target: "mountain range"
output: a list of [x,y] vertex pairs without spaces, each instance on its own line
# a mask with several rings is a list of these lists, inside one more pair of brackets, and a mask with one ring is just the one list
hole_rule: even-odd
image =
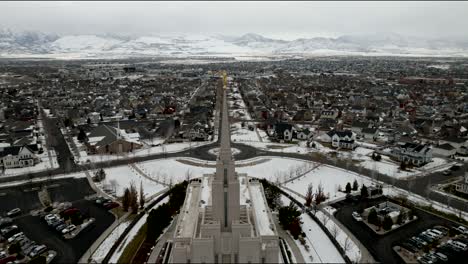
[[468,40],[454,40],[439,38],[427,39],[389,34],[346,35],[335,38],[318,37],[287,40],[270,38],[257,34],[250,33],[240,36],[229,36],[209,34],[154,34],[143,36],[132,36],[115,34],[95,35],[62,35],[31,31],[14,31],[6,29],[0,29],[0,57],[18,58],[33,57],[56,58],[126,58],[130,57],[165,56],[181,57],[188,56],[273,56],[344,55],[379,55],[420,56],[468,56]]

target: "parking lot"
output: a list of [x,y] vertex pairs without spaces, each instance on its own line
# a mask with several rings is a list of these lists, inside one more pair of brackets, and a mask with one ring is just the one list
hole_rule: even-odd
[[354,235],[369,251],[375,259],[377,261],[384,263],[401,263],[402,261],[400,257],[393,251],[393,247],[403,242],[407,239],[420,233],[436,225],[449,226],[457,226],[459,225],[450,221],[414,208],[412,208],[415,214],[418,218],[417,220],[401,227],[385,235],[377,235],[362,222],[356,221],[352,216],[352,212],[357,211],[360,205],[366,208],[377,204],[387,200],[384,196],[373,200],[360,202],[361,204],[348,201],[342,201],[331,205],[337,209],[335,217],[349,229]]
[[40,242],[57,251],[57,255],[53,262],[58,263],[76,263],[79,259],[99,236],[111,225],[114,220],[114,216],[106,210],[97,206],[92,201],[83,200],[73,203],[73,206],[79,209],[83,212],[96,219],[95,223],[90,228],[79,233],[77,237],[69,240],[64,239],[62,235],[55,230],[51,229],[39,216],[33,216],[29,215],[16,219],[15,222],[23,231],[26,235],[32,239]]
[[61,179],[36,183],[28,183],[23,185],[10,187],[4,187],[0,188],[0,198],[2,202],[0,204],[0,213],[4,213],[14,208],[19,208],[26,213],[42,206],[39,200],[37,191],[45,185],[47,187],[50,197],[53,202],[74,201],[82,199],[88,195],[95,194],[91,187],[90,187],[86,178],[69,178],[67,179]]
[[[14,208],[20,208],[21,212],[16,216],[12,217],[13,221],[12,225],[17,225],[19,229],[28,238],[38,244],[44,244],[49,249],[56,251],[57,254],[52,263],[76,263],[79,259],[98,237],[111,225],[114,220],[114,216],[106,209],[83,198],[94,193],[85,178],[76,179],[70,178],[39,183],[27,184],[20,186],[0,188],[1,197],[0,210],[1,215]],[[44,185],[46,185],[52,202],[71,202],[73,206],[78,209],[87,218],[93,218],[96,220],[90,226],[71,239],[65,239],[63,235],[56,230],[51,228],[40,216],[33,216],[29,212],[42,208],[37,191]]]

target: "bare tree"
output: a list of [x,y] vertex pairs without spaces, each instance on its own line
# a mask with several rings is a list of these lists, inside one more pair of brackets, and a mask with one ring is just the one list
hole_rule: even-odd
[[192,178],[192,173],[190,169],[188,169],[185,174],[185,180],[188,181]]
[[347,236],[345,240],[344,239],[343,249],[345,252],[349,251],[352,247],[352,243],[348,236]]
[[335,239],[337,238],[340,232],[339,228],[334,224],[333,225],[333,226],[330,231],[330,232]]
[[328,215],[324,213],[323,213],[320,218],[320,219],[325,226],[326,226],[328,222],[330,219]]

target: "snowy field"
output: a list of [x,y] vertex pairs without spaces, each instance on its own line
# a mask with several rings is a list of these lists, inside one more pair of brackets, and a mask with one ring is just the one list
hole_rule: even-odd
[[306,161],[293,159],[285,158],[268,157],[268,161],[253,166],[236,168],[236,172],[243,173],[247,173],[250,177],[265,178],[273,182],[283,182],[288,179],[299,175],[314,167],[315,163]]
[[164,182],[168,185],[170,180],[174,184],[180,182],[186,179],[187,177],[191,179],[192,178],[201,177],[207,173],[215,173],[215,168],[210,168],[195,166],[188,165],[180,162],[175,159],[158,159],[160,160],[155,160],[143,162],[138,163],[138,167],[150,177],[160,182]]
[[118,197],[122,196],[125,188],[130,187],[132,181],[139,192],[140,182],[142,183],[144,191],[145,197],[149,197],[163,190],[165,186],[157,183],[146,178],[139,174],[135,169],[128,165],[124,166],[121,166],[104,169],[106,173],[106,179],[101,183],[95,184],[102,189],[111,191],[114,196]]
[[357,181],[360,187],[363,183],[367,186],[371,185],[371,181],[368,179],[355,173],[330,166],[322,165],[301,177],[284,185],[286,187],[300,194],[305,196],[309,184],[313,184],[313,190],[315,191],[320,183],[323,187],[324,192],[330,198],[327,201],[338,199],[345,196],[345,193],[337,191],[340,185],[343,191],[348,182],[352,185],[354,180],[358,180]]

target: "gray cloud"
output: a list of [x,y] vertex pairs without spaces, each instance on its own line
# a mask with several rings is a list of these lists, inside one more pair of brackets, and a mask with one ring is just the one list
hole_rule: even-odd
[[283,36],[290,38],[322,35],[333,36],[345,34],[360,34],[390,32],[406,35],[413,35],[427,37],[465,37],[468,26],[468,2],[299,2],[133,2],[0,2],[0,26],[20,30],[36,30],[66,34],[122,33],[139,34],[170,32],[240,34],[252,32],[278,37]]

